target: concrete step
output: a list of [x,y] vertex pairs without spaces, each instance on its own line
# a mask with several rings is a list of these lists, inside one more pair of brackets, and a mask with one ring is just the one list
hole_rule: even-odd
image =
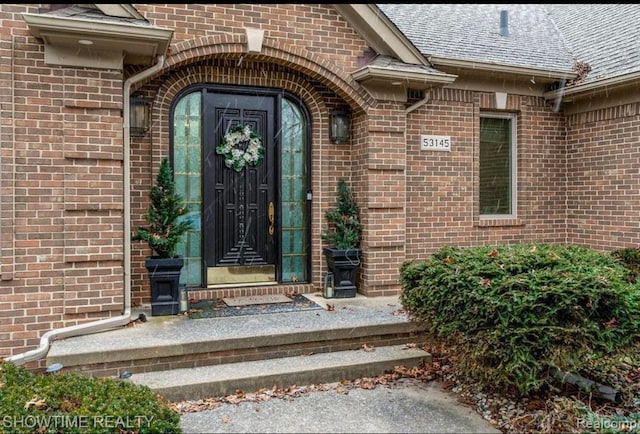
[[[397,323],[308,331],[290,331],[244,337],[186,342],[176,338],[165,344],[159,344],[151,339],[138,341],[136,347],[122,346],[108,346],[105,338],[99,348],[81,347],[75,346],[74,351],[63,352],[60,345],[54,346],[47,359],[47,364],[60,363],[68,370],[78,371],[94,376],[117,376],[124,371],[136,373],[200,367],[261,359],[280,358],[312,353],[318,353],[360,349],[364,344],[378,347],[390,345],[401,345],[414,342],[419,330],[413,323]],[[93,337],[99,342],[104,335],[97,334]]]
[[47,365],[58,363],[63,365],[66,371],[75,371],[94,376],[118,376],[126,371],[136,374],[183,369],[287,357],[361,349],[365,344],[376,347],[403,345],[417,341],[423,332],[422,327],[398,314],[399,304],[396,298],[379,298],[374,300],[357,298],[333,301],[335,310],[320,310],[192,320],[184,316],[149,317],[147,322],[89,335],[73,337],[54,342],[47,356]]
[[234,393],[238,390],[248,393],[275,386],[281,388],[293,385],[299,386],[335,382],[384,374],[399,365],[410,367],[417,366],[423,358],[426,362],[431,362],[431,355],[421,349],[408,347],[404,345],[375,347],[368,351],[363,349],[311,354],[208,366],[133,374],[127,381],[147,386],[172,401],[194,400],[217,396],[223,396]]

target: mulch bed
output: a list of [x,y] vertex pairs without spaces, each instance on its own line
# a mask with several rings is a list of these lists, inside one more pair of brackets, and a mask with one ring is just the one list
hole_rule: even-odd
[[287,296],[293,300],[290,302],[247,305],[241,306],[227,306],[221,298],[210,300],[191,301],[188,313],[188,317],[192,319],[209,318],[250,315],[291,312],[297,311],[320,310],[324,309],[323,307],[303,296],[299,294]]

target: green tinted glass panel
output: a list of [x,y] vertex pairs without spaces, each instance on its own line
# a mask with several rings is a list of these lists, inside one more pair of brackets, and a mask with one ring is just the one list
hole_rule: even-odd
[[284,98],[282,106],[281,165],[281,205],[282,227],[281,240],[282,262],[282,278],[283,282],[297,281],[302,282],[308,282],[309,278],[307,266],[308,260],[308,249],[307,206],[306,195],[308,182],[305,162],[307,158],[305,145],[306,139],[306,127],[304,118],[299,108]]
[[194,287],[202,287],[202,254],[201,211],[202,207],[201,182],[201,153],[202,147],[201,124],[201,92],[197,91],[181,97],[175,107],[173,117],[173,149],[174,175],[177,193],[181,195],[189,211],[185,217],[193,223],[195,230],[187,234],[178,246],[178,253],[184,257],[185,263],[181,277],[181,284]]
[[480,214],[489,215],[508,215],[512,213],[512,178],[513,174],[512,161],[513,144],[511,134],[511,119],[480,117],[480,163],[479,178]]

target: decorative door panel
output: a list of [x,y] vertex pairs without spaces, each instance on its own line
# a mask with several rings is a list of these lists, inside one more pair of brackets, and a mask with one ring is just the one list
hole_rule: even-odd
[[[275,281],[277,256],[275,210],[279,208],[276,203],[275,111],[277,102],[275,96],[265,96],[204,92],[204,133],[203,202],[204,258],[207,268],[207,285],[237,283],[268,282]],[[237,126],[248,127],[259,136],[263,152],[261,161],[254,166],[248,164],[238,170],[227,166],[225,156],[215,151],[224,140],[225,134]],[[237,145],[239,155],[247,151],[247,142]]]

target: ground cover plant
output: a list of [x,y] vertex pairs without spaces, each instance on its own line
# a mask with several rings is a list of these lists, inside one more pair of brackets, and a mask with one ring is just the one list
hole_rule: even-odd
[[181,416],[171,409],[168,402],[147,387],[112,378],[92,378],[73,373],[38,374],[8,362],[1,362],[0,367],[0,433],[27,432],[50,433],[112,433],[116,432],[139,433],[180,433],[179,421]]
[[640,248],[623,248],[612,251],[612,255],[615,259],[629,270],[629,274],[628,278],[630,282],[635,283],[640,275]]
[[488,246],[472,248],[443,248],[426,260],[405,263],[401,268],[402,304],[412,318],[425,324],[432,335],[453,345],[458,351],[458,368],[463,376],[478,382],[485,389],[524,396],[558,387],[558,373],[585,373],[605,360],[637,343],[640,329],[640,287],[630,277],[630,269],[613,255],[580,247],[542,244],[522,244],[510,246]]

